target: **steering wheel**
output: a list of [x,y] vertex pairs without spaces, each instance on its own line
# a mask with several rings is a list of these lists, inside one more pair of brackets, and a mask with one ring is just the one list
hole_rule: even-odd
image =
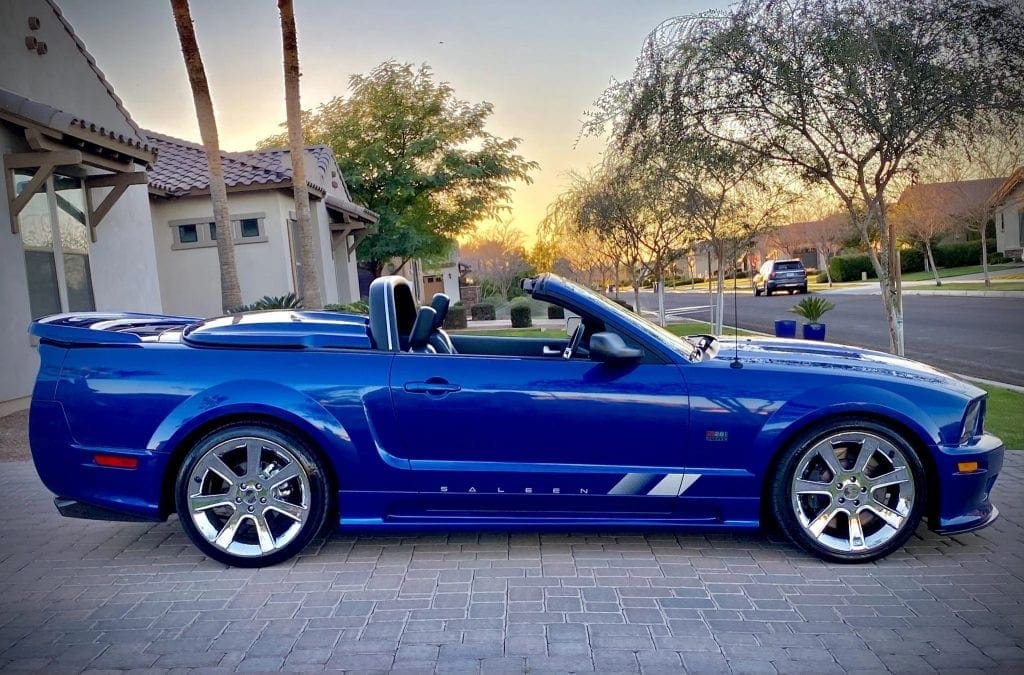
[[579,348],[585,332],[585,325],[581,322],[576,328],[571,336],[567,345],[564,350],[562,355],[563,359],[572,359]]

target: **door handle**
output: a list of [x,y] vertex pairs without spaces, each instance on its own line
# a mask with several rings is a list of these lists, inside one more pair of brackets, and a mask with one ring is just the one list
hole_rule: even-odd
[[554,348],[547,345],[542,346],[542,355],[547,356],[561,356],[563,353],[563,349],[558,348]]
[[450,393],[456,392],[461,390],[461,386],[449,383],[445,380],[441,378],[432,378],[426,381],[408,382],[404,385],[404,390],[409,393],[421,393],[430,395],[441,396]]

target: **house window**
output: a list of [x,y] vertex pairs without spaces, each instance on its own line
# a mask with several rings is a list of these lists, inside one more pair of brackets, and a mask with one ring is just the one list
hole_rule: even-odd
[[[89,260],[89,231],[86,220],[84,195],[80,178],[55,174],[47,179],[44,190],[36,193],[18,216],[19,230],[23,246],[31,315],[36,318],[64,311],[93,311],[95,307]],[[29,170],[14,170],[13,175],[16,193],[20,193],[35,173]]]
[[[216,223],[203,219],[188,219],[170,221],[173,234],[172,249],[176,250],[197,248],[212,247],[216,246],[217,234]],[[268,241],[264,224],[265,214],[261,213],[248,213],[229,216],[234,232],[234,244],[258,243]]]
[[260,221],[256,218],[244,218],[239,221],[240,225],[239,229],[242,238],[256,238],[261,236]]
[[183,244],[198,243],[198,232],[196,224],[178,225],[178,241]]

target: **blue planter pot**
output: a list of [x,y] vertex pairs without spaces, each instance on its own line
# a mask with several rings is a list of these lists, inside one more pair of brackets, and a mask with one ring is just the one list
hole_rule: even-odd
[[775,320],[775,336],[781,338],[796,338],[796,320]]
[[811,340],[824,341],[826,333],[826,324],[803,324],[803,335],[804,339]]

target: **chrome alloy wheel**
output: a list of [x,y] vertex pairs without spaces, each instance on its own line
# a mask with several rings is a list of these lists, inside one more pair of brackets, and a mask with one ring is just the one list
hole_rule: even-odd
[[187,507],[193,524],[207,541],[229,554],[244,557],[266,556],[285,547],[296,538],[309,518],[311,493],[309,476],[296,454],[276,442],[263,438],[244,436],[223,441],[206,451],[196,463],[189,476]]
[[803,455],[793,473],[791,484],[791,504],[798,522],[807,534],[827,549],[842,553],[866,553],[884,546],[903,531],[913,509],[915,497],[914,474],[903,451],[884,438],[866,431],[837,433],[818,442]]

